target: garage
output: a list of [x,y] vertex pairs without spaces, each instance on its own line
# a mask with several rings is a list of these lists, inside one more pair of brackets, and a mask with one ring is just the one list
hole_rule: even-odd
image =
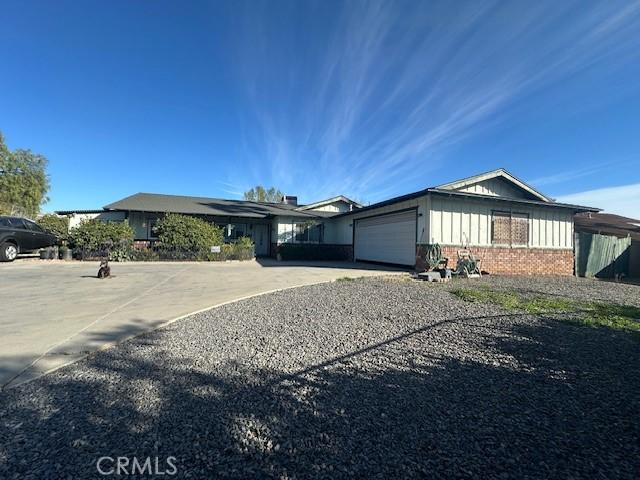
[[356,260],[370,261],[412,266],[415,264],[416,240],[416,209],[401,211],[355,220],[354,256]]

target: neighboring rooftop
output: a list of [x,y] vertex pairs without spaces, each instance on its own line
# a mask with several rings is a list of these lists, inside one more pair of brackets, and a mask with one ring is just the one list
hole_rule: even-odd
[[621,237],[631,236],[633,239],[640,240],[640,220],[633,219],[613,214],[603,213],[585,213],[575,216],[575,230],[579,232],[593,233]]

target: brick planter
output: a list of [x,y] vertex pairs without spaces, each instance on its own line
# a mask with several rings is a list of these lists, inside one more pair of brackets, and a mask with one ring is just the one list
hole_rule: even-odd
[[[510,248],[500,247],[470,247],[469,249],[475,257],[481,259],[481,270],[494,274],[531,275],[559,275],[572,276],[574,271],[574,260],[573,251],[569,249]],[[442,255],[449,258],[449,268],[455,269],[457,258],[457,252],[463,246],[442,246]],[[426,268],[423,260],[425,252],[425,245],[417,245],[416,270],[421,271]]]

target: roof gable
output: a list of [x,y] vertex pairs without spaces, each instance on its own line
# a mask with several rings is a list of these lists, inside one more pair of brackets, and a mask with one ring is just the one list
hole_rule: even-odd
[[437,186],[436,189],[447,190],[453,190],[466,193],[486,195],[508,198],[534,200],[546,202],[553,202],[553,200],[519,179],[502,168],[474,176]]
[[335,204],[344,204],[351,207],[356,208],[361,208],[362,205],[342,195],[334,197],[298,207],[297,210],[314,210],[318,209]]

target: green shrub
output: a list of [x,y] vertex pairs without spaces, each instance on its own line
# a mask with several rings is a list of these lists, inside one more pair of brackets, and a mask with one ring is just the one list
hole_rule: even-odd
[[90,257],[103,256],[109,253],[109,258],[116,261],[122,261],[128,259],[132,249],[134,236],[133,230],[127,222],[106,222],[93,219],[84,221],[70,231],[69,238],[70,243],[73,248],[79,250],[82,257]]
[[212,258],[212,260],[249,260],[253,259],[255,255],[254,244],[249,237],[242,237],[234,243],[222,245],[220,254]]
[[210,246],[222,246],[224,238],[222,229],[212,224],[198,218],[194,217],[176,214],[168,214],[158,222],[155,229],[158,240],[158,245],[160,249],[168,250],[185,251],[196,253],[206,257],[207,253],[210,253]]
[[54,235],[58,238],[60,243],[67,242],[69,235],[69,221],[67,217],[64,217],[53,214],[47,214],[37,219],[37,224],[45,231]]
[[254,243],[250,237],[242,236],[244,237],[241,237],[236,241],[234,245],[235,245],[239,248],[246,249],[250,249],[254,247]]

